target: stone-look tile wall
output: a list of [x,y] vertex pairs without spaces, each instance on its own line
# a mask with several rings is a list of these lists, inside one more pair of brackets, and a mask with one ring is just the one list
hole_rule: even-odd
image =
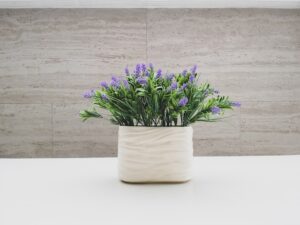
[[274,9],[13,9],[0,9],[0,157],[70,157],[115,156],[117,147],[117,127],[101,120],[92,120],[82,123],[78,116],[78,111],[89,105],[81,96],[84,90],[97,86],[99,81],[107,79],[113,74],[119,74],[127,64],[132,67],[138,62],[150,62],[167,70],[179,71],[198,63],[202,80],[209,81],[224,94],[242,102],[242,107],[227,115],[226,119],[218,123],[202,123],[194,126],[194,143],[195,155],[251,155],[274,154],[300,154],[300,9]]

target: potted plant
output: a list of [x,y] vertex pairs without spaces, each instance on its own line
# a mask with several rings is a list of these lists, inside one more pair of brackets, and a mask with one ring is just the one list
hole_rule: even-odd
[[[200,121],[217,121],[225,110],[241,104],[230,101],[228,97],[222,96],[207,83],[198,83],[199,76],[196,72],[196,65],[190,70],[185,70],[180,73],[170,73],[162,74],[162,69],[154,70],[153,65],[137,64],[132,74],[126,67],[124,76],[112,76],[110,83],[104,81],[100,83],[100,87],[89,91],[84,94],[84,98],[89,98],[95,106],[110,112],[110,119],[113,124],[119,125],[118,150],[118,160],[119,176],[122,181],[129,182],[183,182],[191,179],[191,174],[193,155],[193,144],[192,140],[193,132],[191,124]],[[105,118],[105,116],[99,113],[96,108],[80,111],[80,116],[84,121],[90,118]]]

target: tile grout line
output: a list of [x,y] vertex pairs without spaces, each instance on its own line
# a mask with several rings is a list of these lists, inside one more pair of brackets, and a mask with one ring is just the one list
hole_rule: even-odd
[[243,152],[242,151],[242,147],[240,143],[242,142],[241,137],[242,123],[241,125],[242,111],[240,107],[239,109],[240,113],[239,114],[239,132],[238,130],[239,134],[239,139],[238,137],[239,143],[238,142],[239,148],[239,153]]
[[148,64],[149,63],[148,60],[148,8],[146,8],[145,18],[146,28],[146,63]]
[[53,116],[53,103],[51,103],[51,146],[52,150],[51,154],[53,158],[54,156],[54,142],[53,144],[54,140],[54,136],[53,132],[54,134]]

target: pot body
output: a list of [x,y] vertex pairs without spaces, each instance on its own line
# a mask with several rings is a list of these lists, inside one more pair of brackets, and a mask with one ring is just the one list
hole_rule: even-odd
[[118,163],[119,177],[122,181],[135,183],[170,182],[184,182],[191,179],[192,172],[193,150],[193,131],[192,127],[141,127],[119,126],[118,151]]

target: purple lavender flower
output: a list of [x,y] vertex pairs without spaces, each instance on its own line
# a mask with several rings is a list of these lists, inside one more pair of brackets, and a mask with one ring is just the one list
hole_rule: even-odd
[[114,76],[112,76],[112,79],[110,83],[111,86],[117,88],[120,86],[120,81],[118,77]]
[[145,73],[146,69],[147,69],[145,64],[142,64],[141,67],[143,73]]
[[101,83],[100,81],[100,86],[106,89],[110,88],[109,87],[106,81],[102,81]]
[[111,86],[117,88],[121,85],[118,84],[120,83],[113,80],[110,82],[110,84]]
[[156,77],[156,79],[160,78],[162,75],[162,70],[160,68],[157,72]]
[[88,90],[90,91],[86,91],[83,95],[84,98],[92,98],[95,94],[94,90]]
[[101,98],[105,101],[109,101],[109,100],[106,94],[102,93],[101,96]]
[[214,114],[218,114],[222,111],[221,110],[218,106],[214,106],[211,108],[211,112]]
[[126,67],[125,70],[126,77],[127,76],[131,75],[130,74],[128,67]]
[[236,107],[240,107],[241,105],[241,103],[239,102],[231,102],[231,104],[230,102],[231,106]]
[[141,72],[141,65],[139,64],[137,64],[134,72],[136,77],[140,76]]
[[147,83],[147,79],[143,77],[138,77],[137,82],[141,85],[146,85]]
[[149,71],[147,70],[146,69],[145,76],[149,77],[150,75]]
[[181,74],[183,75],[181,76],[186,76],[187,72],[186,68],[185,70],[183,70]]
[[197,65],[194,65],[191,69],[191,74],[194,75],[195,75],[197,69]]
[[193,83],[195,79],[195,76],[193,75],[191,75],[189,79],[190,82]]
[[174,77],[175,76],[174,73],[170,73],[172,74],[167,74],[166,77],[167,80],[172,80]]
[[126,89],[129,89],[129,84],[127,80],[123,80],[123,84]]
[[153,71],[154,69],[153,64],[151,62],[149,65],[150,70]]
[[187,86],[187,84],[185,83],[181,86],[181,90],[184,90]]
[[178,105],[182,107],[186,105],[188,102],[188,98],[186,97],[184,97],[180,99],[178,103]]
[[171,87],[171,90],[173,90],[177,89],[177,82],[173,82],[170,87]]
[[119,81],[119,78],[117,76],[113,75],[111,79],[114,81]]

